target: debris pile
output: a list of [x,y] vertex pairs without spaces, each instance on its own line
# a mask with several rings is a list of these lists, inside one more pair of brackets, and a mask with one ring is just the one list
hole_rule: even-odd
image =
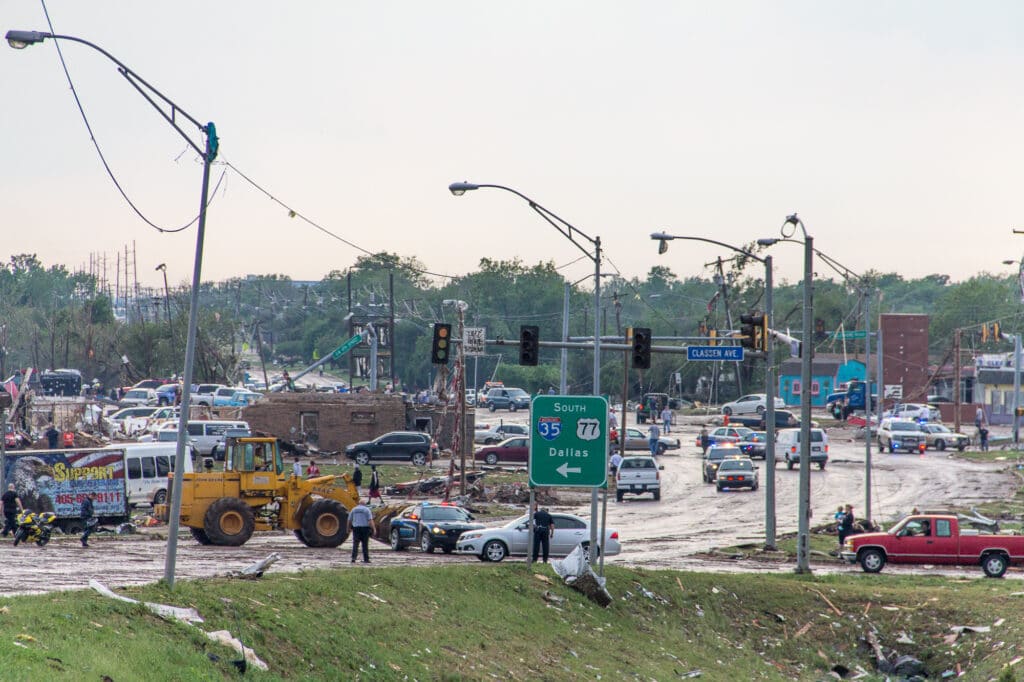
[[567,584],[601,606],[607,608],[612,602],[612,598],[605,587],[605,579],[596,575],[589,564],[589,553],[585,551],[582,545],[578,545],[565,559],[551,562],[552,568]]

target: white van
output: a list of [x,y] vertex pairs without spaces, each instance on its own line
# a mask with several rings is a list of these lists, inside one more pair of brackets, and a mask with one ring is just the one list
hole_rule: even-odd
[[[173,472],[176,453],[176,443],[126,443],[106,447],[108,449],[125,451],[126,484],[129,506],[133,507],[140,504],[162,504],[167,502],[168,474]],[[186,453],[184,472],[189,473],[193,471],[193,460],[190,452]]]
[[[775,461],[783,460],[790,470],[799,464],[801,455],[800,438],[801,429],[797,428],[780,429],[776,434],[775,451]],[[818,465],[819,469],[824,469],[828,460],[829,441],[828,436],[822,428],[810,428],[810,463]]]
[[[249,430],[248,422],[240,421],[198,420],[189,422],[187,426],[189,440],[201,456],[211,456],[217,459],[223,459],[225,433],[229,430]],[[156,435],[157,442],[177,442],[177,423],[169,423],[162,426]]]

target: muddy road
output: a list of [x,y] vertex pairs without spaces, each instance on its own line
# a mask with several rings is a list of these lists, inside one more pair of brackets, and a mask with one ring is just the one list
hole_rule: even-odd
[[[715,487],[701,482],[699,449],[693,446],[699,427],[695,421],[678,428],[684,445],[679,452],[662,456],[662,501],[629,497],[617,504],[612,496],[608,503],[608,525],[619,531],[624,553],[606,561],[653,568],[724,571],[791,571],[792,565],[750,561],[737,562],[707,559],[695,555],[713,548],[764,541],[765,463],[757,461],[762,478],[760,490],[717,493]],[[94,536],[91,548],[82,548],[76,538],[58,536],[47,547],[12,546],[10,539],[0,539],[0,594],[31,593],[84,588],[92,577],[112,587],[152,582],[163,578],[166,546],[164,529],[158,527],[134,536]],[[977,464],[951,458],[947,454],[930,451],[922,456],[873,453],[872,510],[875,520],[888,521],[913,508],[934,509],[951,505],[966,506],[1011,496],[1018,485],[1008,463]],[[186,534],[179,539],[176,576],[180,580],[221,575],[240,570],[276,551],[282,556],[271,570],[278,572],[334,567],[367,570],[382,566],[435,564],[443,562],[471,563],[486,571],[490,566],[473,557],[440,554],[424,555],[414,549],[396,553],[381,543],[371,542],[371,565],[350,564],[350,543],[336,549],[314,549],[303,546],[289,533],[262,533],[238,549],[198,545]],[[852,431],[831,429],[830,462],[825,470],[811,469],[812,526],[827,521],[839,504],[852,503],[858,516],[864,509],[864,443],[851,440]],[[776,471],[777,534],[796,531],[798,470],[789,471],[783,466]],[[568,495],[563,510],[589,517],[589,504],[585,495]],[[860,569],[831,562],[812,565],[816,571],[856,571]],[[941,569],[941,573],[980,577],[980,569]],[[504,420],[526,422],[526,415],[518,414]],[[940,569],[918,568],[914,572],[938,573]],[[909,571],[888,565],[886,572]],[[1022,572],[1014,570],[1007,576],[1020,578]]]

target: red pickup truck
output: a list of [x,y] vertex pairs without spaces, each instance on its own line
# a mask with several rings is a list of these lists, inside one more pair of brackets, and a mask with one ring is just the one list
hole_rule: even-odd
[[956,515],[917,514],[904,518],[887,532],[854,535],[846,539],[841,557],[851,563],[859,563],[865,572],[874,573],[880,572],[886,563],[953,565],[980,565],[987,577],[1002,577],[1009,565],[1024,564],[1024,535],[983,534],[973,529],[962,528]]

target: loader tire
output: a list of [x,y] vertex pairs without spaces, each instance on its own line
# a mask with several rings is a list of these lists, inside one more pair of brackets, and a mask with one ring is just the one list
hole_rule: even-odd
[[204,517],[204,531],[211,544],[225,546],[241,546],[251,537],[254,530],[255,519],[252,509],[241,500],[237,498],[224,497],[217,500],[209,506]]
[[302,531],[306,544],[311,547],[338,547],[348,538],[347,520],[348,512],[340,502],[328,499],[320,499],[313,503],[305,513],[302,520]]
[[193,538],[200,544],[204,545],[208,545],[212,544],[210,540],[203,529],[195,528],[190,527],[189,529]]
[[298,540],[304,544],[308,545],[303,532],[301,529],[296,529],[292,532]]

